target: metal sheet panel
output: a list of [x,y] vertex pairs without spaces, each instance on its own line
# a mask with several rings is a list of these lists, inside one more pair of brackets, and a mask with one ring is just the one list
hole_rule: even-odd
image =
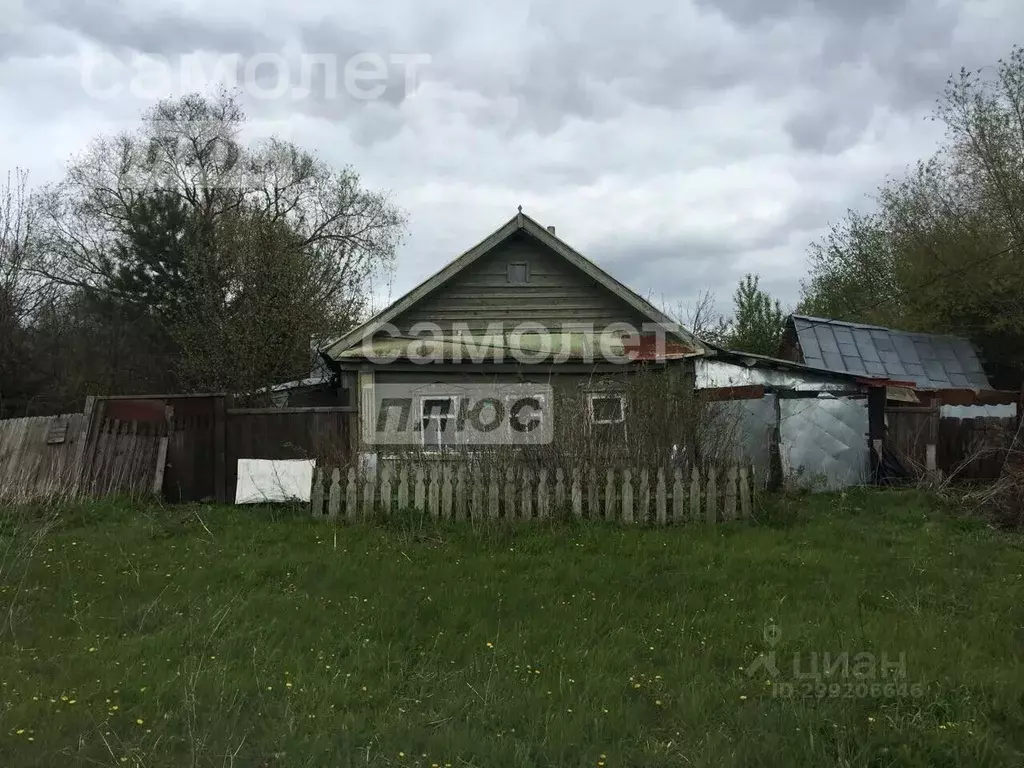
[[817,491],[831,491],[867,482],[869,476],[868,415],[866,399],[837,398],[826,396],[820,396],[816,398],[783,399],[780,405],[781,419],[780,429],[781,451],[784,475],[795,480],[799,484]]
[[696,379],[695,388],[699,390],[726,387],[762,385],[793,389],[799,391],[850,391],[851,383],[811,372],[765,368],[741,365],[736,363],[698,357],[694,362]]
[[944,405],[940,406],[940,417],[947,418],[971,419],[978,418],[1015,418],[1017,414],[1017,404],[1003,404],[1001,405],[976,405],[972,406]]
[[[720,430],[717,435],[712,433],[710,440],[724,436],[726,445],[730,448],[731,460],[742,464],[753,465],[757,478],[764,479],[768,477],[770,466],[770,449],[775,422],[775,395],[767,395],[762,399],[720,402],[715,404],[715,416]],[[708,453],[710,447],[713,451],[714,446],[704,446],[704,453]]]

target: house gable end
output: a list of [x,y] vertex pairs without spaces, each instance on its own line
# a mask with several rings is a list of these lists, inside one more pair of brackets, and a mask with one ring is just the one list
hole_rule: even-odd
[[588,326],[599,332],[614,323],[625,323],[639,330],[654,321],[565,260],[550,248],[523,231],[519,231],[508,238],[428,295],[390,321],[404,336],[420,323],[437,324],[444,335],[453,335],[456,330],[467,330],[475,335],[497,327],[504,333],[513,333],[518,326],[528,323],[554,333],[570,327]]
[[[500,228],[362,325],[327,346],[321,353],[330,359],[381,333],[392,334],[398,320],[401,333],[421,322],[453,325],[465,317],[469,328],[482,327],[485,331],[497,318],[506,326],[524,322],[535,322],[545,326],[553,324],[555,330],[563,328],[565,323],[586,323],[592,316],[596,332],[613,323],[628,323],[641,332],[647,324],[659,325],[668,331],[669,339],[680,341],[692,352],[706,349],[705,345],[677,323],[578,253],[527,215],[520,213]],[[557,305],[566,300],[579,300],[582,314]],[[521,290],[524,301],[505,306],[516,288]],[[539,305],[561,292],[567,296],[553,299],[554,305],[545,309]],[[520,267],[536,262],[532,275]],[[516,264],[515,279],[510,280],[509,264]],[[535,283],[522,279],[525,274],[535,278]],[[485,265],[476,270],[472,269],[479,260]],[[532,286],[544,287],[547,292],[532,290]],[[460,280],[464,272],[469,274],[465,281]]]

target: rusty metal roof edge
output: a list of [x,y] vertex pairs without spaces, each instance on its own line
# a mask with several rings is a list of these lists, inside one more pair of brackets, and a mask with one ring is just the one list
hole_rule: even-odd
[[760,366],[801,371],[825,377],[839,379],[850,380],[870,386],[902,386],[916,388],[914,383],[882,377],[839,371],[811,366],[793,361],[769,356],[726,349],[722,347],[716,347],[714,352],[704,355],[709,358],[719,358],[729,362],[738,362],[752,368]]

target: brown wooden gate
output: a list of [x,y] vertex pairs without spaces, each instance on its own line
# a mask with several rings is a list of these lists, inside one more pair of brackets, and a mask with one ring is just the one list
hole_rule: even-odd
[[932,460],[936,460],[935,454],[939,428],[939,411],[937,407],[929,407],[908,406],[906,407],[885,407],[887,442],[905,468],[916,476],[923,476],[928,467],[929,446],[931,446]]

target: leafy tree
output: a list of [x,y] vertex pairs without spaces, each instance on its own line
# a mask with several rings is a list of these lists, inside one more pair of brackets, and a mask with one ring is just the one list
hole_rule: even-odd
[[[404,216],[382,193],[366,190],[352,169],[337,170],[292,144],[278,139],[246,146],[240,138],[246,119],[234,95],[224,93],[212,98],[194,94],[155,105],[135,132],[96,139],[89,150],[74,160],[64,181],[40,193],[41,224],[33,270],[63,291],[51,311],[65,310],[107,343],[125,333],[136,337],[126,348],[151,350],[126,364],[138,368],[148,359],[156,368],[142,378],[161,388],[252,390],[308,371],[310,340],[348,329],[366,309],[374,280],[390,268],[404,228]],[[114,377],[113,392],[137,385],[140,376]]]
[[786,315],[777,299],[773,299],[759,287],[759,276],[748,274],[740,282],[734,294],[735,309],[732,324],[731,332],[728,339],[729,346],[735,350],[770,356],[776,356],[778,352]]

